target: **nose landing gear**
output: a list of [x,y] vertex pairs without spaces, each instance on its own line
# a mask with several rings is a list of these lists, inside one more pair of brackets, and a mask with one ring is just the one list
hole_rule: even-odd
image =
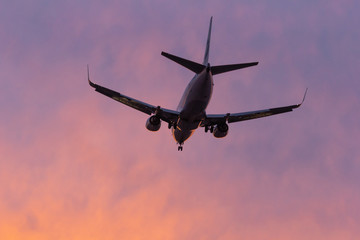
[[178,151],[183,151],[183,145],[182,147],[183,143],[177,143],[179,144],[178,149]]

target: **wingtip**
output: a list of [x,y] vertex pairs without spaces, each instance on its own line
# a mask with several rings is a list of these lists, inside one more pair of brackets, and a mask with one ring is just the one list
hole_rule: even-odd
[[87,68],[88,82],[90,86],[95,88],[96,86],[97,85],[93,83],[90,79],[89,69],[89,65],[87,63]]
[[298,106],[300,107],[304,102],[305,101],[308,89],[309,88],[306,88],[303,98],[301,102]]
[[302,102],[302,104],[305,100],[307,94],[308,88],[306,88],[306,90],[304,94],[304,96]]

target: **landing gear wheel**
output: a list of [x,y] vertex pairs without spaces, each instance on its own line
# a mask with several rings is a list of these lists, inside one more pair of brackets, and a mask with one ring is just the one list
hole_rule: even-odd
[[182,151],[183,149],[183,145],[182,147],[183,143],[182,141],[182,143],[178,143],[179,147],[178,145],[178,151]]
[[205,126],[205,133],[207,133],[209,129],[209,127],[207,126]]

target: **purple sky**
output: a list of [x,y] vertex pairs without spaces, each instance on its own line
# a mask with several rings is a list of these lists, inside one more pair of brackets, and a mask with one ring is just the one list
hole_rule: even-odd
[[[359,1],[352,0],[302,1],[206,1],[48,1],[42,0],[14,1],[0,0],[0,239],[219,239],[224,240],[247,239],[255,240],[270,239],[319,240],[360,239],[360,204],[360,60]],[[91,77],[95,82],[154,105],[175,109],[182,94],[193,73],[161,56],[161,50],[199,62],[202,61],[210,16],[214,16],[210,55],[212,65],[254,61],[260,61],[256,67],[216,76],[213,97],[207,113],[239,112],[300,103],[306,87],[310,90],[303,106],[291,113],[245,122],[231,124],[228,136],[219,140],[199,129],[185,144],[183,153],[179,151],[165,123],[158,133],[147,132],[144,125],[148,116],[96,93],[88,85],[86,78],[86,64],[90,64]]]

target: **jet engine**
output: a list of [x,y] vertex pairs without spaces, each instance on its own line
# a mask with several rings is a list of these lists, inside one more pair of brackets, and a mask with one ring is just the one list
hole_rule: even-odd
[[213,133],[214,137],[218,138],[222,138],[226,136],[228,132],[229,127],[228,126],[226,123],[220,123],[219,125],[218,123],[214,129]]
[[146,124],[146,128],[150,131],[158,131],[160,129],[161,125],[161,123],[160,118],[154,115],[155,116],[151,116],[147,121]]

